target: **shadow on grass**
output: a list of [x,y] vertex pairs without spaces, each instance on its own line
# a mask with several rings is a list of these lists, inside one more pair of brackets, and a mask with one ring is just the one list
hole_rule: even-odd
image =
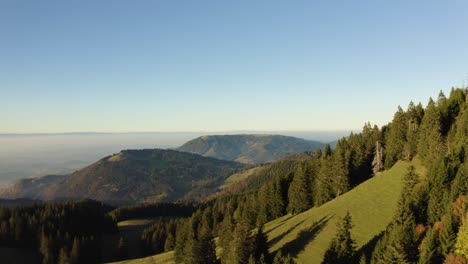
[[364,253],[366,256],[367,260],[370,260],[373,252],[378,241],[383,237],[384,233],[384,231],[382,231],[382,232],[375,236],[367,243],[360,248],[357,252],[356,256],[359,257],[363,255]]
[[[269,247],[271,247],[280,241],[286,236],[291,233],[294,229],[303,223],[306,219],[303,220],[291,227],[286,231],[280,235],[274,238],[268,243]],[[271,232],[272,230],[268,231]]]
[[273,228],[267,231],[266,234],[267,234],[273,231],[281,226],[288,220],[293,217],[293,215],[289,215],[288,217],[284,219],[280,222]]
[[298,233],[295,239],[285,244],[281,249],[284,252],[286,252],[292,256],[290,257],[296,257],[300,252],[304,250],[305,246],[317,236],[327,224],[331,217],[329,216],[325,216],[316,222],[310,227],[303,230]]

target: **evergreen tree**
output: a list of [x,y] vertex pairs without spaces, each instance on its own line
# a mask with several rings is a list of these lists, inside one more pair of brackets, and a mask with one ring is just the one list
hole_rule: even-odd
[[365,254],[362,254],[359,261],[359,264],[367,264],[367,259]]
[[227,259],[229,251],[231,240],[232,242],[233,231],[234,227],[234,223],[231,216],[230,217],[230,213],[227,213],[227,214],[221,225],[220,231],[219,234],[219,238],[218,242],[219,246],[223,249],[221,257],[221,259],[225,264],[226,262],[222,259]]
[[411,160],[415,156],[417,152],[418,138],[418,133],[419,127],[423,114],[419,112],[413,102],[410,102],[407,112],[408,118],[408,129],[406,135],[407,140],[404,147],[405,156],[407,160]]
[[80,263],[81,257],[81,243],[79,238],[77,237],[75,237],[73,241],[71,253],[71,261],[73,264]]
[[376,141],[374,154],[374,158],[372,162],[372,169],[374,177],[376,175],[384,169],[383,158],[383,147],[380,141]]
[[349,211],[342,220],[338,223],[337,228],[337,232],[324,256],[323,264],[344,264],[351,263],[356,253],[355,248],[355,241],[351,237],[350,231],[352,227],[352,221]]
[[421,124],[418,147],[418,153],[424,161],[426,165],[430,166],[434,160],[442,155],[444,150],[443,137],[442,139],[441,127],[440,114],[437,110],[434,101],[430,99],[425,111]]
[[403,154],[404,146],[406,142],[406,136],[408,129],[408,123],[407,118],[403,110],[399,105],[398,110],[395,114],[393,119],[386,139],[385,158],[385,168],[390,169],[399,159],[403,158]]
[[237,264],[248,263],[249,258],[251,254],[252,248],[252,244],[248,234],[248,230],[241,224],[237,224],[235,228],[232,236],[232,240],[227,249],[227,253],[221,259],[222,263],[231,264]]
[[468,213],[464,218],[463,222],[459,229],[457,236],[457,239],[455,245],[455,252],[456,254],[468,259]]
[[177,224],[176,233],[175,254],[175,262],[178,263],[183,263],[185,259],[186,253],[186,246],[189,241],[189,225],[188,221],[183,221]]
[[417,263],[422,264],[437,264],[442,262],[442,260],[438,254],[437,250],[439,246],[438,244],[437,235],[434,229],[430,228],[429,229],[426,233],[422,246],[422,251],[420,255],[419,262]]
[[124,259],[128,257],[128,253],[127,250],[128,250],[126,246],[123,238],[121,237],[120,237],[117,248],[117,255],[118,259]]
[[281,250],[279,250],[276,254],[273,261],[273,264],[294,264],[296,263],[292,257],[289,254],[285,256],[283,255]]
[[56,259],[54,255],[54,249],[53,240],[50,236],[49,238],[44,232],[41,234],[40,247],[40,252],[42,256],[43,262],[43,264],[54,264]]
[[314,198],[314,202],[317,207],[329,201],[333,198],[333,192],[332,181],[333,177],[332,162],[331,157],[324,156],[321,161],[321,165],[317,176],[315,181],[314,192],[313,190]]
[[440,220],[445,211],[446,206],[446,202],[444,198],[449,198],[445,196],[445,190],[448,184],[449,180],[449,174],[447,166],[445,160],[442,158],[438,158],[433,165],[429,175],[430,185],[428,205],[428,219],[430,223],[434,223]]
[[288,212],[295,214],[303,212],[309,209],[313,206],[312,194],[310,185],[310,181],[308,179],[305,174],[302,166],[298,166],[294,175],[294,177],[289,187],[288,195],[289,201],[288,208]]
[[257,263],[261,263],[263,258],[263,262],[269,262],[269,254],[268,250],[267,237],[264,233],[263,230],[263,226],[260,226],[257,230],[254,237],[253,241],[252,250],[252,256],[256,264]]
[[330,144],[326,144],[324,148],[323,157],[324,158],[331,156],[332,152]]
[[70,264],[71,262],[67,251],[65,247],[62,247],[59,252],[59,259],[58,263],[61,264]]
[[468,166],[466,163],[461,165],[460,166],[454,180],[453,181],[451,187],[451,196],[452,200],[453,200],[461,195],[467,195],[468,193],[468,180],[467,182],[468,174]]
[[450,253],[451,253],[456,240],[456,236],[454,219],[450,213],[443,218],[443,223],[442,221],[443,227],[440,236],[440,251],[439,249],[440,255],[447,257],[446,256]]
[[199,233],[194,239],[193,244],[191,248],[192,250],[189,261],[185,262],[188,264],[213,264],[217,263],[216,251],[216,247],[211,233],[208,226],[201,226]]
[[339,143],[333,154],[332,168],[333,176],[332,181],[333,197],[337,197],[344,193],[348,191],[350,187],[348,172],[348,163],[345,157],[345,148],[347,147],[342,147],[340,143]]

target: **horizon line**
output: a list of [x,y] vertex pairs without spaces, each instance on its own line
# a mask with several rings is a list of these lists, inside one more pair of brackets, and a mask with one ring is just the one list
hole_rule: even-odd
[[158,133],[165,134],[198,133],[231,133],[254,132],[262,133],[265,132],[300,132],[304,133],[309,132],[321,133],[334,132],[350,132],[361,131],[362,128],[358,129],[334,129],[326,130],[322,129],[312,130],[247,130],[218,130],[196,131],[189,131],[191,130],[183,131],[116,131],[112,132],[108,131],[84,131],[80,132],[76,131],[66,132],[0,132],[0,136],[27,135],[76,135],[80,134],[83,135],[87,134],[91,135],[102,134],[154,134]]

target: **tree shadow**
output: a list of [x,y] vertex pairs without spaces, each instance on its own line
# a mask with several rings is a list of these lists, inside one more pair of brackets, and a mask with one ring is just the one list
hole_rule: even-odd
[[323,229],[331,218],[330,216],[325,216],[316,222],[311,226],[299,232],[295,239],[285,244],[281,249],[284,252],[289,254],[293,257],[297,257],[300,252],[304,250],[305,246],[317,236]]
[[357,252],[356,256],[359,257],[363,255],[364,253],[366,256],[367,260],[371,260],[370,259],[377,243],[383,236],[385,231],[382,231],[371,239],[371,240],[360,248]]
[[[280,241],[286,236],[290,233],[297,227],[303,223],[304,223],[306,219],[303,220],[296,224],[280,235],[274,238],[270,241],[268,243],[269,247],[273,246],[274,245]],[[272,231],[273,229],[268,232],[268,233]]]
[[293,217],[293,215],[290,215],[284,219],[280,222],[279,223],[277,226],[267,231],[265,234],[267,234],[278,228],[283,225],[286,221]]

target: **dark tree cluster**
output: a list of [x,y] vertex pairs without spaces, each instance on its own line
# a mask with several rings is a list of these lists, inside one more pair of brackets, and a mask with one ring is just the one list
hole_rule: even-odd
[[174,250],[175,246],[176,238],[176,233],[177,225],[182,222],[186,220],[185,218],[171,218],[168,220],[161,219],[149,227],[144,230],[141,239],[141,243],[142,251],[144,255],[151,255]]
[[120,207],[115,209],[110,212],[111,217],[117,222],[124,221],[130,219],[150,218],[168,216],[186,217],[191,216],[195,209],[195,205],[192,203],[146,203],[130,206]]
[[108,214],[108,209],[100,203],[89,200],[78,202],[71,202],[51,203],[29,206],[22,206],[10,208],[0,207],[0,236],[2,245],[16,247],[20,246],[34,248],[38,250],[42,263],[99,263],[101,254],[101,238],[103,234],[117,232],[116,224]]

